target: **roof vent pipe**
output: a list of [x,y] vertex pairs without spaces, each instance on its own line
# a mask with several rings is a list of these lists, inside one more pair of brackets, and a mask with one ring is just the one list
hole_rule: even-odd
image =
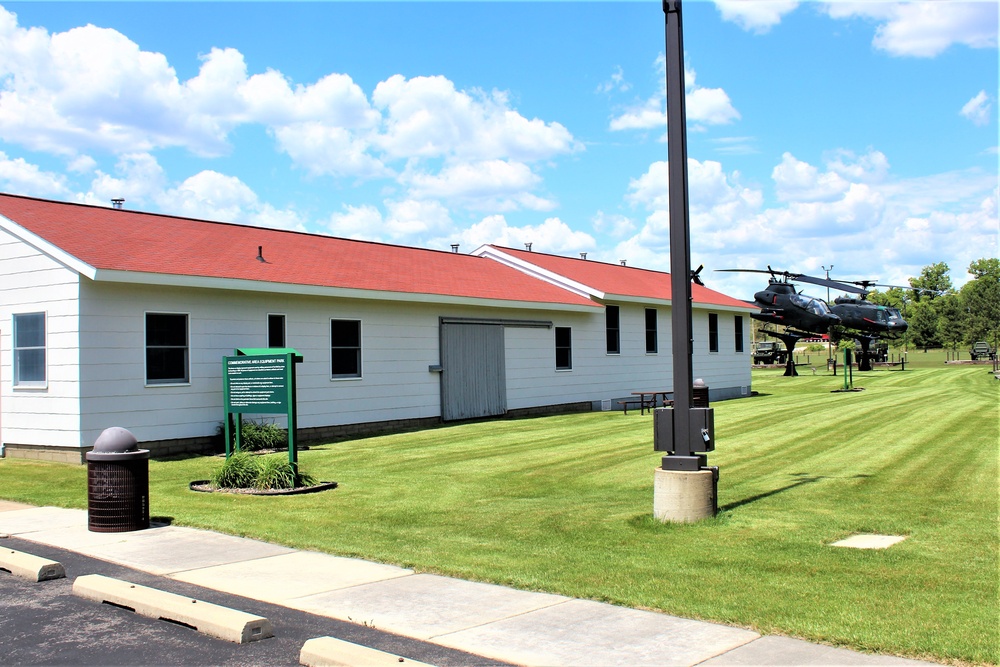
[[455,244],[451,244],[452,253],[453,252],[458,254],[459,250],[460,245],[456,243]]
[[532,245],[533,244],[529,242],[524,244],[525,246],[526,251],[531,252]]
[[266,262],[266,261],[263,256],[262,251],[262,246],[258,246],[258,254],[256,258],[258,261],[262,262]]
[[113,209],[120,210],[122,209],[124,204],[125,200],[124,198],[113,198],[111,201]]
[[587,252],[580,252],[580,258],[584,260],[588,259],[587,258]]
[[622,266],[626,266],[626,259],[622,259],[621,258],[620,263]]

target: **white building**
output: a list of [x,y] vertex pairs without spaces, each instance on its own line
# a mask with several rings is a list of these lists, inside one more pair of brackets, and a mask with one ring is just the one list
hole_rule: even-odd
[[[98,435],[110,425],[126,427],[155,454],[208,447],[223,420],[222,358],[237,348],[293,347],[305,358],[297,367],[299,440],[304,440],[477,417],[540,410],[599,409],[636,391],[671,390],[669,274],[616,265],[488,246],[466,255],[0,194],[0,440],[5,455],[80,462]],[[749,304],[694,285],[694,372],[711,387],[713,400],[750,393]]]

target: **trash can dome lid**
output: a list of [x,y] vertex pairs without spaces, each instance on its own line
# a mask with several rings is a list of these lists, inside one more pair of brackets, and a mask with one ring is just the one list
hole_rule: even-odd
[[100,436],[96,440],[92,451],[96,452],[117,453],[133,452],[138,450],[137,439],[131,432],[124,428],[120,427],[111,427],[104,430]]

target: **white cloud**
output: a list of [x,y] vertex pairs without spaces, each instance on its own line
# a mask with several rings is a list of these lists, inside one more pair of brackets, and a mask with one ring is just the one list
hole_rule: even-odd
[[327,222],[327,226],[334,235],[351,238],[394,242],[415,245],[425,244],[432,235],[444,234],[453,228],[449,210],[438,201],[405,200],[387,200],[383,202],[386,211],[384,215],[377,207],[370,205],[354,206],[348,205],[344,206],[343,212],[332,215]]
[[161,210],[172,214],[195,218],[305,231],[304,221],[292,210],[280,210],[265,202],[261,202],[255,192],[237,177],[225,175],[211,170],[205,170],[188,178],[179,185],[160,194],[157,202]]
[[620,66],[616,66],[615,70],[609,78],[598,86],[596,92],[603,94],[607,94],[614,91],[621,92],[626,92],[631,88],[631,84],[625,80],[623,70]]
[[716,6],[724,20],[736,23],[745,30],[759,34],[765,33],[780,22],[783,16],[797,8],[798,2],[790,0],[715,0]]
[[782,155],[782,162],[773,169],[772,178],[775,182],[779,201],[816,201],[829,202],[841,197],[851,185],[836,173],[828,172],[821,174],[816,167],[797,159],[787,152]]
[[595,230],[603,234],[616,238],[621,238],[635,231],[636,227],[634,220],[627,216],[619,214],[607,214],[599,210],[592,219],[592,223]]
[[[395,179],[410,190],[404,198],[424,201],[424,207],[451,205],[500,212],[520,209],[551,210],[556,203],[539,192],[542,180],[533,164],[584,149],[563,124],[521,116],[503,91],[459,90],[444,76],[416,77],[391,76],[374,87],[372,102],[348,74],[330,73],[309,84],[297,84],[277,70],[250,73],[244,55],[234,48],[212,48],[201,60],[197,75],[182,82],[164,54],[147,51],[118,31],[89,25],[58,33],[18,26],[16,14],[0,8],[0,141],[63,156],[72,172],[95,175],[91,190],[81,197],[103,203],[108,196],[124,196],[133,203],[153,202],[166,187],[164,174],[152,154],[164,148],[182,148],[200,157],[215,157],[230,151],[229,136],[242,125],[265,127],[279,151],[310,176],[359,179]],[[262,215],[286,227],[299,224],[294,215],[266,209],[239,180],[207,169],[178,188],[178,201],[166,203],[172,211],[195,213],[194,202],[205,204],[208,217],[222,218],[232,212],[245,222]],[[123,156],[113,173],[100,172],[95,154]],[[382,222],[384,234],[399,235],[399,219],[391,214]],[[619,86],[626,86],[619,70],[613,77]]]
[[371,108],[362,90],[345,74],[329,74],[311,85],[292,87],[283,75],[272,70],[249,77],[243,55],[234,49],[212,49],[203,59],[198,75],[182,83],[163,54],[145,51],[118,31],[89,25],[50,35],[43,28],[19,28],[15,15],[0,7],[0,76],[8,80],[0,96],[0,139],[42,151],[69,155],[82,150],[102,150],[113,153],[144,151],[167,147],[182,147],[205,157],[227,152],[226,138],[235,126],[245,123],[259,123],[276,129],[317,121],[346,132],[372,130],[378,123],[381,115]]
[[61,197],[69,194],[66,178],[60,174],[42,171],[37,165],[31,164],[21,158],[10,159],[6,154],[0,151],[0,182],[3,190],[31,196],[48,197]]
[[273,132],[282,151],[288,154],[295,164],[300,165],[313,175],[351,176],[361,178],[388,177],[394,174],[381,161],[367,152],[370,146],[368,142],[346,129],[317,121],[309,121],[275,128]]
[[967,102],[962,108],[960,114],[971,121],[977,126],[984,126],[988,124],[990,118],[991,104],[985,90],[981,90],[978,94]]
[[542,181],[526,164],[501,160],[487,160],[476,162],[460,163],[447,166],[436,174],[413,172],[404,175],[401,180],[409,186],[411,195],[418,198],[440,198],[458,202],[470,209],[479,210],[489,209],[506,211],[524,208],[535,210],[551,210],[555,205],[550,201],[536,196],[531,193]]
[[448,157],[471,161],[477,160],[504,159],[525,162],[551,158],[557,155],[583,150],[581,146],[560,123],[547,123],[537,118],[529,120],[510,108],[506,95],[502,92],[458,91],[450,80],[441,76],[406,78],[401,75],[394,75],[376,86],[372,96],[373,103],[386,114],[384,132],[375,140],[389,157]]
[[[727,93],[722,88],[706,88],[698,86],[696,82],[696,71],[685,64],[685,109],[687,121],[692,124],[719,125],[728,124],[740,119],[740,115],[733,105]],[[659,74],[660,87],[656,93],[646,100],[627,108],[609,122],[609,127],[612,131],[625,130],[666,129],[665,57],[661,53],[654,64]]]
[[998,20],[998,6],[996,2],[946,2],[926,1],[914,2],[830,2],[826,5],[828,14],[835,19],[851,18],[857,16],[879,21],[873,41],[875,47],[895,56],[932,57],[939,55],[955,43],[974,48],[995,48],[997,44]]
[[381,213],[375,206],[369,205],[355,206],[345,205],[343,212],[331,215],[326,224],[332,234],[336,236],[357,239],[379,240],[383,238],[383,218]]
[[[711,272],[719,268],[774,268],[822,275],[821,265],[835,263],[837,276],[851,279],[878,278],[884,283],[903,284],[927,265],[946,259],[956,271],[979,257],[997,255],[999,234],[996,175],[975,169],[914,179],[892,179],[887,157],[876,149],[859,156],[842,150],[832,151],[820,168],[786,153],[774,170],[774,193],[779,203],[765,207],[763,191],[740,186],[738,172],[726,173],[719,162],[688,160],[691,265],[706,264],[709,287],[746,299],[762,284],[759,276]],[[625,201],[649,212],[639,230],[619,243],[607,257],[610,262],[625,257],[630,264],[669,270],[669,222],[666,162],[656,162],[630,183]]]
[[503,215],[492,215],[450,237],[451,240],[441,239],[436,242],[439,247],[444,247],[448,243],[459,243],[464,247],[475,248],[486,243],[521,249],[525,243],[531,243],[533,251],[554,254],[575,254],[582,251],[592,251],[596,244],[595,239],[587,233],[574,230],[557,217],[548,218],[541,225],[510,226]]
[[115,175],[108,174],[100,170],[96,170],[88,192],[82,196],[82,201],[92,204],[107,206],[113,198],[124,198],[127,204],[142,206],[161,201],[167,179],[163,169],[152,155],[145,153],[131,153],[120,156],[115,166]]

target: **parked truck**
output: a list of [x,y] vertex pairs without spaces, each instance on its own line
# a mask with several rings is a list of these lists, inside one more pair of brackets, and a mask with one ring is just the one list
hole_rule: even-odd
[[996,348],[991,348],[987,341],[978,341],[973,344],[970,350],[970,357],[972,361],[983,359],[996,360]]
[[757,342],[754,346],[753,357],[754,364],[785,364],[787,359],[787,352],[781,343],[772,341]]

